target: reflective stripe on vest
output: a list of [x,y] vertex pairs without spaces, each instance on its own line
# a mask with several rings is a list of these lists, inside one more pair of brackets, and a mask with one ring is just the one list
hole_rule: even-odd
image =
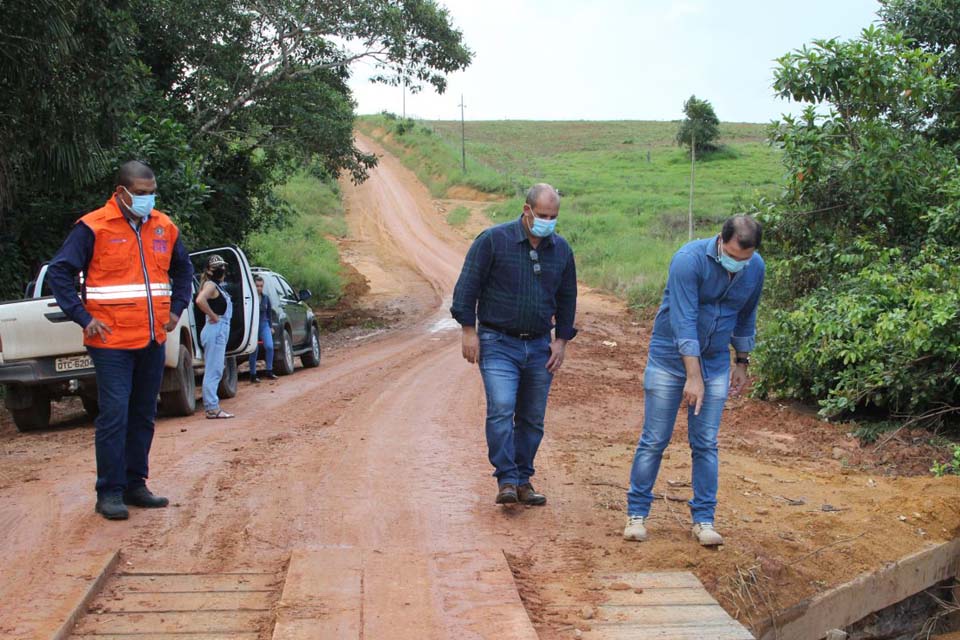
[[[93,287],[86,287],[86,296],[88,300],[120,300],[128,298],[145,298],[147,295],[146,287],[142,284],[135,284],[131,285],[120,285]],[[172,286],[169,284],[162,284],[152,283],[151,288],[152,296],[166,296],[168,297],[172,295]]]

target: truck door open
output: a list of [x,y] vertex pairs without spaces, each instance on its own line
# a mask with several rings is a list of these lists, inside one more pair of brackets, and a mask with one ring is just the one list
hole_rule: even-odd
[[[231,245],[190,253],[198,279],[205,270],[207,261],[212,254],[219,254],[227,263],[226,276],[222,286],[230,296],[233,303],[233,314],[226,355],[231,356],[247,355],[257,348],[257,320],[259,316],[259,297],[255,295],[255,288],[247,259],[237,247]],[[196,336],[200,335],[206,319],[202,312],[196,309]]]

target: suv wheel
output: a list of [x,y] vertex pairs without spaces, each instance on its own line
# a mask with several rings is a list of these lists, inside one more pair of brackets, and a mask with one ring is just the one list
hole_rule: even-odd
[[318,333],[316,326],[311,324],[309,329],[308,342],[309,350],[301,356],[302,365],[306,368],[314,368],[320,366],[321,356],[321,350]]
[[279,375],[288,375],[293,373],[295,366],[294,359],[292,338],[289,329],[285,328],[281,333],[280,343],[277,350],[279,358],[275,361],[275,369]]

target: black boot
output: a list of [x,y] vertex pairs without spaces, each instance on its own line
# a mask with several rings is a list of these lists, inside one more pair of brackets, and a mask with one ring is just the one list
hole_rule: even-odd
[[124,520],[129,518],[129,512],[119,494],[106,494],[104,495],[98,495],[95,511],[100,514],[105,518],[111,520]]
[[123,495],[123,501],[125,504],[144,508],[162,508],[168,506],[169,502],[167,498],[154,495],[145,485],[126,490]]

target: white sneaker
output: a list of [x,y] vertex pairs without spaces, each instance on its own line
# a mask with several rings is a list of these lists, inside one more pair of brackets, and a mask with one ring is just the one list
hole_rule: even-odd
[[627,523],[623,533],[624,540],[643,541],[647,539],[647,531],[645,525],[645,516],[628,516]]
[[723,538],[714,528],[713,523],[698,523],[693,526],[692,533],[694,538],[703,546],[717,546],[723,544]]

